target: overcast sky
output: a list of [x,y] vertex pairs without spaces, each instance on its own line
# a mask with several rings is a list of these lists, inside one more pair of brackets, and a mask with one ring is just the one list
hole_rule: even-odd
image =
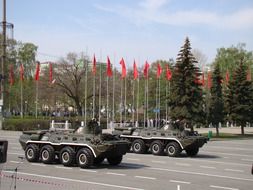
[[240,42],[246,43],[248,52],[253,50],[253,0],[7,0],[7,21],[14,24],[14,38],[23,42],[31,42],[38,46],[38,52],[37,59],[40,61],[53,61],[65,56],[69,52],[86,52],[90,57],[95,53],[98,60],[106,61],[106,55],[110,56],[112,62],[119,63],[121,57],[124,57],[128,65],[131,66],[135,58],[140,66],[147,60],[150,62],[160,59],[168,60],[171,58],[176,59],[177,54],[184,42],[187,35],[190,39],[192,48],[197,49],[207,56],[208,62],[212,62],[215,57],[218,48],[236,45]]

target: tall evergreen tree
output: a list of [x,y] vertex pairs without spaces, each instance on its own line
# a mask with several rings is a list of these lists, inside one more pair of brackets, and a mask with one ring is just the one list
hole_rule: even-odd
[[224,108],[222,90],[222,86],[221,82],[222,80],[219,64],[215,64],[215,66],[212,78],[212,86],[210,90],[210,95],[209,108],[208,121],[214,125],[216,129],[216,135],[219,136],[219,123],[223,121],[224,117]]
[[252,81],[248,81],[247,78],[247,65],[246,67],[244,63],[242,58],[240,62],[240,63],[236,69],[235,70],[233,77],[233,79],[229,81],[228,88],[226,92],[226,108],[229,122],[235,122],[237,126],[238,125],[241,126],[241,133],[243,136],[244,132],[244,126],[245,128],[247,122],[252,122],[253,104],[253,90]]
[[200,72],[199,68],[194,65],[197,61],[196,60],[191,52],[191,48],[189,39],[187,37],[184,44],[181,49],[178,55],[173,74],[169,100],[170,112],[169,114],[172,120],[180,120],[185,126],[191,128],[193,131],[193,125],[205,122],[204,121],[204,115],[203,106],[202,91],[201,87],[199,83]]

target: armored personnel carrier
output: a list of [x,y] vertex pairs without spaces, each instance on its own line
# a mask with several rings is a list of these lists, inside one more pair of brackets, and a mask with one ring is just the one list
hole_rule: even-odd
[[152,128],[122,127],[116,127],[112,134],[119,135],[121,139],[128,140],[131,144],[131,150],[135,153],[141,154],[147,152],[149,149],[151,153],[155,155],[159,155],[166,154],[171,157],[177,157],[184,149],[188,156],[195,156],[199,153],[199,148],[203,146],[208,140],[208,138],[202,136],[195,131],[193,132],[184,129],[183,127],[176,124],[170,124],[172,123],[164,125],[161,129]]
[[102,134],[102,129],[98,125],[96,121],[90,121],[86,127],[80,127],[76,130],[70,129],[59,129],[51,128],[48,130],[26,131],[20,136],[19,141],[21,145],[25,152],[26,159],[30,162],[36,162],[41,161],[46,164],[56,163],[54,162],[58,160],[65,166],[71,166],[75,164],[82,168],[87,168],[93,165],[96,165],[102,163],[105,157],[110,165],[117,165],[121,163],[123,156],[129,149],[129,142],[128,142],[110,134]]

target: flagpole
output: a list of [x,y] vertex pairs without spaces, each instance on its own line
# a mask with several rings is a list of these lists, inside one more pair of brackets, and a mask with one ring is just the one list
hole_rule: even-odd
[[157,124],[158,114],[157,109],[158,111],[158,79],[157,77],[156,84],[156,108],[155,112],[156,118],[155,123],[155,127],[157,130]]
[[95,81],[96,75],[94,72],[93,83],[93,116],[91,117],[95,118]]
[[[114,125],[115,117],[115,75],[113,75],[113,108],[112,111],[113,109],[112,115],[112,119]],[[115,57],[116,57],[114,53],[114,65],[112,65],[113,71],[114,71],[116,63],[115,61]]]
[[36,80],[36,110],[35,117],[37,120],[38,114],[38,80]]
[[99,70],[100,74],[99,79],[99,110],[98,108],[99,114],[99,119],[98,117],[99,121],[99,124],[102,124],[100,123],[101,121],[101,87],[102,83],[101,85],[102,81],[102,50],[100,50],[100,61]]
[[139,125],[139,120],[138,122],[139,118],[138,115],[139,101],[139,76],[138,78],[137,81],[138,79],[137,84],[137,99],[136,112],[137,128]]
[[149,116],[148,111],[149,107],[148,96],[149,92],[148,94],[148,84],[149,76],[147,79],[147,127],[149,127]]
[[160,99],[160,78],[159,76],[158,83],[159,84],[158,87],[159,87],[158,92],[159,92],[158,101],[159,110],[158,115],[158,122],[159,120],[158,125],[159,129],[160,127],[160,120],[161,114],[160,116],[161,112]]
[[133,94],[133,100],[131,108],[132,113],[132,117],[133,127],[135,123],[134,121],[135,117],[134,116],[135,113],[134,112],[135,98],[135,80],[133,80],[133,92],[132,90]]
[[166,114],[165,119],[166,117],[166,123],[168,119],[168,96],[167,98],[168,90],[168,81],[166,81],[166,85],[165,94],[166,102],[165,100],[166,104],[165,106],[166,110]]
[[126,124],[126,110],[127,112],[126,107],[127,106],[126,99],[126,83],[127,85],[126,81],[127,81],[125,76],[124,81],[125,79],[124,83],[125,81],[124,89],[125,87],[125,92],[124,96],[125,94],[124,101],[124,105],[125,109],[124,112],[125,110],[124,115],[124,127]]
[[[84,125],[86,128],[86,124],[87,122],[86,123],[87,119],[87,81],[88,67],[88,62],[89,61],[85,60],[84,59],[86,67],[85,70],[85,106],[84,121]],[[86,57],[87,55],[87,50],[86,52]]]
[[106,108],[107,112],[107,128],[108,130],[109,116],[109,109],[108,111],[109,107],[108,105],[109,103],[109,92],[108,94],[109,89],[108,80],[109,82],[109,78],[107,75],[107,104]]
[[21,118],[23,118],[23,85],[22,78],[20,82],[21,82]]

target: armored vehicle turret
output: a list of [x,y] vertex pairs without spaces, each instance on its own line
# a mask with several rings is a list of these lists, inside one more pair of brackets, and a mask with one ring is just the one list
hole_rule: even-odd
[[109,134],[103,134],[101,129],[97,122],[94,120],[90,121],[86,127],[80,127],[76,130],[70,129],[57,129],[53,127],[48,130],[24,131],[19,140],[20,143],[25,152],[26,159],[30,162],[36,162],[41,161],[46,164],[53,163],[58,159],[63,166],[71,166],[75,164],[82,168],[87,168],[93,165],[96,165],[103,162],[105,157],[110,165],[117,165],[121,163],[123,156],[129,149],[129,142],[118,138],[117,136]]
[[208,138],[202,136],[195,131],[193,132],[184,129],[183,127],[176,124],[169,123],[165,125],[159,129],[154,128],[126,127],[116,127],[112,134],[119,135],[121,139],[128,140],[131,144],[131,150],[135,153],[141,154],[147,152],[149,149],[151,153],[155,155],[159,155],[166,154],[171,157],[175,157],[179,155],[184,149],[188,156],[195,156],[199,153],[199,148],[203,146],[208,140]]

